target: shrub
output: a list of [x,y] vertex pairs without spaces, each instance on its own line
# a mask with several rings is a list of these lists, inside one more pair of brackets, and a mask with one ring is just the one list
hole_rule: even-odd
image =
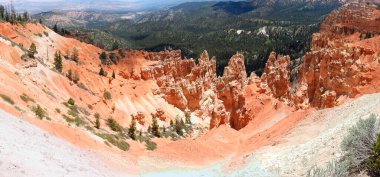
[[65,114],[62,115],[62,116],[68,123],[72,123],[75,122],[75,119]]
[[9,96],[2,94],[0,94],[0,97],[6,102],[12,105],[16,104],[15,103]]
[[332,161],[327,164],[326,168],[313,167],[312,169],[308,171],[307,177],[346,177],[349,175],[348,171],[349,165],[347,162],[343,162],[339,163],[335,161]]
[[373,148],[371,151],[369,159],[367,161],[367,167],[368,175],[372,177],[379,177],[380,175],[380,134],[378,134],[377,138],[373,146]]
[[122,128],[123,129],[121,125],[112,118],[108,118],[110,119],[107,119],[107,124],[110,128],[112,130],[116,132],[122,132]]
[[47,117],[46,114],[45,109],[44,111],[40,105],[35,106],[37,107],[32,107],[32,110],[38,118],[42,120],[43,118]]
[[29,97],[27,94],[23,93],[24,94],[20,95],[20,97],[24,102],[28,103],[29,101],[34,102],[35,102],[35,100]]
[[75,104],[75,102],[71,97],[67,102],[69,105],[74,106]]
[[112,134],[102,134],[98,133],[100,134],[95,134],[102,138],[106,140],[106,145],[107,143],[108,142],[122,150],[125,151],[129,150],[130,145],[126,142],[122,140],[122,138]]
[[155,142],[149,140],[145,141],[146,144],[145,145],[147,149],[148,150],[152,151],[156,149],[157,148],[157,144]]
[[371,152],[377,136],[380,131],[380,127],[375,115],[370,115],[369,119],[362,119],[354,126],[349,129],[348,134],[343,140],[341,147],[345,154],[344,159],[350,161],[350,172],[358,172],[361,170],[366,168],[366,160],[371,156]]
[[108,91],[104,92],[104,95],[103,95],[106,100],[111,100],[112,98],[112,96],[110,92]]

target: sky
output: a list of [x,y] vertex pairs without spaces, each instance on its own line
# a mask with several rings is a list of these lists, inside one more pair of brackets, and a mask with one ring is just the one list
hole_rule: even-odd
[[[49,11],[54,10],[87,10],[91,9],[100,10],[116,10],[123,11],[136,10],[140,10],[156,8],[161,8],[179,4],[184,2],[195,1],[207,1],[205,0],[13,0],[15,7],[17,11],[28,11],[32,13],[36,13]],[[0,0],[0,3],[4,5],[9,3],[11,0]]]

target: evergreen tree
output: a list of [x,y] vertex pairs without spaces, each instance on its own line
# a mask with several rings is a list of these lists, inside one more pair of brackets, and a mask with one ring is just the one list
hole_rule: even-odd
[[96,120],[95,121],[95,128],[99,129],[100,127],[100,116],[97,112],[95,115]]
[[60,51],[56,52],[58,51],[55,52],[54,63],[55,68],[58,72],[62,72],[62,66],[63,68],[62,63],[62,58],[61,53]]
[[57,33],[58,33],[58,27],[56,23],[53,28],[53,31]]
[[114,79],[116,78],[115,71],[113,71],[112,76],[113,80]]
[[71,56],[70,51],[69,49],[68,49],[67,48],[65,58],[69,60],[70,60],[70,54]]
[[106,64],[107,62],[107,54],[103,51],[100,55],[99,57],[102,63],[102,64]]
[[185,127],[185,123],[182,118],[180,121],[181,126],[184,127]]
[[152,130],[152,134],[157,137],[160,137],[161,136],[159,131],[159,127],[156,117],[153,117]]
[[29,21],[29,16],[28,12],[25,11],[23,14],[23,19],[25,22]]
[[38,53],[36,47],[37,46],[33,43],[32,43],[29,49],[30,55],[31,57],[35,57],[33,56]]
[[99,73],[100,76],[105,76],[105,72],[101,66]]
[[70,81],[74,80],[73,79],[73,76],[72,71],[70,68],[68,71],[68,75],[67,76]]
[[118,59],[115,54],[116,53],[110,53],[109,56],[110,60],[115,64],[119,63],[118,62]]
[[147,131],[149,133],[153,132],[152,131],[152,128],[149,124]]
[[71,59],[77,63],[78,63],[78,59],[79,55],[78,51],[74,46],[72,54]]
[[180,136],[183,136],[183,130],[184,126],[181,122],[184,122],[182,121],[183,120],[179,121],[177,118],[175,124],[175,129],[176,133]]
[[119,47],[119,43],[116,41],[115,41],[112,46],[111,50],[117,50]]
[[5,9],[3,5],[0,5],[0,19],[4,19],[5,15]]
[[371,150],[369,158],[368,158],[366,163],[367,167],[368,175],[371,177],[376,177],[380,176],[380,134],[378,134],[377,137],[376,141],[375,141],[372,149]]
[[134,118],[133,118],[130,126],[128,132],[129,137],[134,140],[136,140],[136,122]]
[[170,120],[170,126],[173,127],[174,125],[174,124],[173,120]]
[[189,111],[186,111],[185,113],[185,117],[186,121],[185,119],[186,123],[187,124],[192,124],[191,119],[191,115]]

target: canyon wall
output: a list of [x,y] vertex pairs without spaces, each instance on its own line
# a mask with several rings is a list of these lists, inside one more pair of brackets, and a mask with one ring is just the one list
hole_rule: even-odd
[[[321,31],[313,35],[311,51],[301,58],[303,62],[298,68],[296,78],[291,78],[291,57],[278,55],[274,51],[270,55],[263,74],[260,78],[253,74],[248,78],[245,69],[244,56],[238,53],[231,58],[222,76],[218,77],[216,73],[216,58],[209,59],[207,52],[202,53],[197,65],[193,59],[181,59],[180,51],[153,53],[149,53],[148,60],[160,61],[155,65],[146,67],[141,69],[142,78],[146,80],[152,79],[156,81],[159,88],[156,93],[161,94],[170,103],[183,110],[195,111],[199,117],[211,117],[210,124],[211,128],[224,124],[228,124],[235,129],[241,129],[247,125],[254,115],[248,115],[245,97],[242,93],[243,88],[254,84],[257,89],[256,95],[266,94],[296,109],[306,109],[311,107],[322,108],[328,108],[336,106],[339,98],[352,97],[367,93],[375,92],[377,83],[373,79],[374,72],[378,66],[379,52],[379,47],[369,47],[360,42],[367,40],[374,40],[379,41],[380,27],[380,14],[378,9],[375,5],[361,4],[348,4],[329,15],[321,26]],[[372,34],[371,39],[364,38],[368,33]],[[362,89],[369,85],[373,89]]]

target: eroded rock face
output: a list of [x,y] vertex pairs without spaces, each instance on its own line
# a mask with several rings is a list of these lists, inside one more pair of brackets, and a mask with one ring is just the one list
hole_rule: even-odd
[[376,52],[366,46],[354,44],[362,40],[360,36],[365,33],[380,33],[380,28],[374,29],[374,26],[379,26],[379,14],[375,13],[375,7],[371,5],[361,4],[350,4],[332,13],[321,26],[321,32],[313,35],[312,46],[312,51],[304,56],[304,62],[302,67],[297,91],[294,102],[300,108],[304,107],[309,104],[311,106],[321,108],[326,108],[335,106],[336,99],[340,96],[347,95],[345,96],[354,97],[360,93],[359,87],[370,83],[372,79],[368,76],[370,71],[369,66],[378,65],[372,62]]
[[273,95],[274,97],[283,101],[287,101],[291,100],[290,85],[290,57],[288,56],[284,56],[278,55],[274,52],[273,51],[270,55],[268,60],[263,74],[261,78],[263,82],[267,84],[262,86],[267,87],[268,87],[270,91]]
[[155,117],[162,121],[166,121],[165,112],[161,109],[160,108],[155,111],[157,112],[153,114],[153,117]]
[[201,117],[211,117],[210,128],[224,124],[229,124],[238,130],[246,125],[238,120],[246,118],[244,107],[244,99],[240,92],[247,83],[247,76],[244,64],[244,58],[242,54],[237,54],[231,58],[229,64],[226,68],[223,76],[218,78],[216,74],[216,62],[215,58],[210,58],[207,52],[203,52],[197,65],[193,59],[181,59],[180,54],[175,51],[174,54],[162,53],[149,55],[152,60],[159,61],[157,65],[146,67],[141,69],[141,78],[145,80],[154,79],[160,88],[160,92],[167,101],[182,110],[188,109],[191,111],[197,111]]
[[[357,87],[370,81],[365,75],[368,70],[366,69],[366,65],[361,62],[360,59],[369,55],[374,52],[367,52],[365,49],[356,47],[353,48],[345,47],[335,49],[323,49],[309,53],[305,57],[304,63],[301,74],[300,82],[305,84],[307,87],[305,95],[311,105],[311,106],[323,108],[335,106],[331,103],[326,103],[322,95],[329,95],[330,93],[334,93],[335,97],[342,95],[346,95],[353,97],[359,93]],[[332,97],[328,100],[332,101]]]
[[132,115],[132,118],[136,120],[140,125],[145,125],[146,121],[145,119],[145,115],[141,112],[136,113],[138,114]]
[[149,52],[146,58],[149,60],[156,61],[168,60],[175,58],[181,58],[181,52],[180,50],[177,50],[173,51],[169,51],[153,52]]
[[[251,96],[265,94],[267,98],[279,100],[288,105],[298,109],[303,109],[311,107],[324,108],[334,107],[341,96],[354,97],[366,91],[360,91],[361,87],[372,84],[374,75],[369,74],[378,66],[379,50],[359,44],[360,40],[364,40],[361,36],[366,33],[380,34],[380,20],[380,13],[375,6],[365,4],[346,5],[341,9],[332,13],[322,25],[321,32],[313,35],[312,48],[310,52],[293,64],[293,72],[290,68],[291,60],[289,56],[277,55],[274,51],[270,55],[263,74],[260,78],[253,74],[247,79],[243,55],[238,53],[231,58],[221,77],[216,76],[216,62],[215,58],[210,59],[207,52],[203,52],[197,65],[193,59],[181,59],[180,51],[152,53],[146,53],[147,60],[158,61],[153,65],[141,68],[141,78],[145,80],[155,80],[159,88],[153,93],[160,94],[170,103],[182,110],[189,110],[198,114],[201,118],[207,117],[211,118],[210,124],[211,128],[226,124],[236,129],[244,128],[254,116],[247,113],[250,108],[246,106],[247,101],[243,94],[244,89],[248,84],[254,91]],[[134,71],[131,78],[139,78],[134,76]]]

